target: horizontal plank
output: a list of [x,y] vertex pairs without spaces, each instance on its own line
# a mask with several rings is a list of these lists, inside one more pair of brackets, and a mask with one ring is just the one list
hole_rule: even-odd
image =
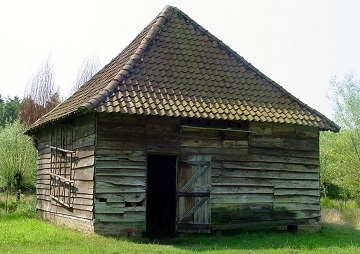
[[227,178],[234,177],[243,177],[250,178],[277,179],[288,179],[295,180],[293,179],[302,180],[319,180],[319,174],[315,172],[316,173],[305,173],[291,172],[277,171],[273,170],[273,171],[251,170],[233,170],[227,169],[229,170],[222,170],[221,173],[221,177],[229,177]]
[[97,187],[101,186],[103,184],[110,184],[118,186],[124,185],[129,186],[141,186],[145,187],[146,183],[146,179],[143,177],[118,177],[116,178],[112,176],[97,176],[96,179],[96,183]]
[[111,215],[105,214],[95,214],[95,219],[100,221],[101,222],[113,222],[128,223],[145,222],[145,212],[129,212],[125,213],[116,215],[115,214]]
[[82,149],[80,148],[85,147],[94,146],[95,144],[95,134],[91,134],[91,135],[84,137],[83,137],[79,139],[74,141],[73,144],[73,148],[74,150],[78,149]]
[[87,168],[93,166],[94,166],[95,161],[95,157],[93,156],[89,156],[91,157],[79,158],[80,159],[74,158],[73,161],[73,169],[76,170],[82,168]]
[[111,193],[96,193],[96,196],[95,196],[97,200],[104,199],[106,200],[106,203],[119,203],[125,206],[125,202],[141,202],[145,201],[146,195],[145,190],[144,192],[135,194],[121,194],[119,195]]
[[215,183],[216,184],[212,184],[211,189],[211,193],[214,194],[225,194],[223,195],[230,194],[241,194],[256,193],[260,194],[265,193],[274,193],[274,189],[272,186],[268,187],[260,186],[245,186],[223,185],[219,185]]
[[268,170],[285,171],[298,172],[311,173],[309,172],[319,173],[319,168],[311,168],[307,167],[304,165],[298,165],[283,163],[278,163],[270,162],[272,163],[264,162],[255,162],[241,161],[237,162],[235,161],[233,162],[224,162],[222,165],[224,169],[229,169],[250,170],[255,170],[270,171]]
[[146,230],[146,225],[145,221],[135,222],[112,222],[110,223],[106,222],[102,222],[98,220],[95,220],[94,227],[95,232],[102,235],[110,235],[117,236],[121,235],[126,236],[127,234],[125,230],[128,228],[130,228],[134,229],[136,235],[139,235]]
[[114,148],[121,149],[125,149],[130,150],[128,149],[139,150],[145,150],[146,148],[146,142],[145,140],[139,141],[140,140],[134,141],[120,141],[102,140],[99,136],[98,141],[98,149],[109,149]]
[[251,193],[245,194],[223,194],[223,195],[211,193],[211,203],[214,204],[233,204],[254,203],[258,203],[273,202],[274,199],[272,193],[264,194]]
[[122,206],[119,204],[109,204],[97,202],[95,204],[95,210],[96,214],[123,214],[129,212],[145,212],[146,210],[147,209],[143,206],[126,207]]
[[315,204],[319,204],[320,200],[319,201],[319,197],[310,196],[298,195],[294,195],[292,196],[275,196],[274,199],[274,205],[277,203],[298,203]]
[[317,151],[297,151],[285,149],[264,148],[254,147],[250,147],[249,149],[249,153],[254,154],[266,155],[281,156],[299,158],[303,158],[318,159],[319,157],[319,152]]
[[137,185],[127,185],[110,183],[100,182],[96,182],[96,193],[100,193],[98,194],[105,193],[141,193],[145,192],[145,186],[143,185],[135,186]]
[[85,180],[92,181],[94,178],[94,166],[88,166],[90,167],[85,167],[74,169],[73,172],[72,179],[77,180]]
[[213,140],[215,139],[207,140],[203,140],[199,138],[195,139],[181,139],[181,141],[180,143],[182,147],[189,147],[196,148],[200,147],[213,148],[222,148],[223,146],[223,142],[220,140]]
[[263,203],[260,202],[256,203],[239,203],[241,204],[233,203],[212,203],[211,205],[212,213],[215,213],[223,210],[235,212],[239,210],[249,210],[247,211],[254,210],[258,210],[264,212],[269,212],[273,210],[273,204],[270,202],[265,202]]
[[211,227],[212,230],[226,230],[241,229],[254,228],[269,227],[273,227],[283,225],[292,225],[309,224],[309,223],[317,221],[317,219],[315,218],[309,218],[305,219],[290,219],[286,220],[282,219],[280,220],[258,221],[237,221],[229,222],[228,224],[212,222]]
[[122,177],[146,177],[146,172],[145,168],[136,168],[122,167],[118,166],[117,168],[109,168],[105,167],[101,168],[97,167],[96,177],[97,176],[103,176]]
[[97,158],[106,157],[112,157],[120,159],[127,159],[131,161],[145,161],[146,159],[146,151],[144,150],[134,150],[120,149],[116,147],[111,147],[113,148],[98,148],[97,153]]
[[284,210],[291,211],[320,211],[320,204],[313,204],[295,203],[276,203],[276,201],[273,205],[274,212],[275,211],[280,211]]
[[319,190],[320,186],[320,182],[317,180],[298,180],[288,179],[284,180],[274,179],[253,178],[239,177],[218,177],[219,173],[215,173],[216,177],[212,176],[211,180],[212,184],[236,185],[245,186],[271,186],[277,189],[295,189],[293,190],[299,189],[299,191],[306,189],[313,190]]
[[319,197],[320,195],[320,189],[288,189],[290,188],[284,189],[274,188],[274,195],[277,196],[297,195],[314,196]]
[[319,139],[314,139],[310,138],[306,139],[298,139],[282,138],[278,138],[266,136],[259,136],[251,135],[250,137],[249,144],[251,147],[270,148],[277,148],[291,150],[314,151],[319,151],[318,140]]

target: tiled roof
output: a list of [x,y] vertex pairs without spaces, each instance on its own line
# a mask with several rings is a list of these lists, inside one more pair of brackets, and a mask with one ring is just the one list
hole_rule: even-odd
[[29,130],[35,129],[44,124],[78,113],[91,111],[106,112],[117,112],[127,114],[156,115],[160,116],[197,118],[285,123],[317,127],[322,130],[338,131],[339,127],[325,116],[300,101],[262,73],[218,39],[178,9],[167,5],[163,10],[122,52],[67,100],[46,115],[40,118]]

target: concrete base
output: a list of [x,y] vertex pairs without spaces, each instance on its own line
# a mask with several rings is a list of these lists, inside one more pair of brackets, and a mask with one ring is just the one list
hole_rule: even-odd
[[39,210],[37,212],[43,219],[54,223],[57,225],[65,226],[66,227],[87,234],[92,234],[94,233],[94,229],[93,220],[84,219],[71,217],[72,216],[68,216],[56,214]]

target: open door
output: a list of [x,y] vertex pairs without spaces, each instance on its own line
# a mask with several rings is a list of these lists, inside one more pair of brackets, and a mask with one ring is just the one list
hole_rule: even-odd
[[211,157],[207,155],[194,155],[190,156],[183,156],[178,166],[177,177],[177,232],[185,232],[210,233],[210,198],[211,176]]
[[168,237],[175,234],[176,212],[176,156],[152,155],[148,155],[147,189],[146,223],[146,232],[149,237]]

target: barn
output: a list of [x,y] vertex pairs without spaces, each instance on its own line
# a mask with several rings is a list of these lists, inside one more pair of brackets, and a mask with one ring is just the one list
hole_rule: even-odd
[[249,228],[284,226],[295,228],[299,225],[316,225],[320,219],[319,152],[319,131],[339,131],[339,127],[325,116],[302,102],[261,72],[180,10],[167,5],[156,18],[117,56],[68,99],[53,110],[36,121],[26,132],[35,138],[38,151],[37,186],[37,212],[47,219],[86,232],[107,235],[122,235],[132,232],[138,235],[171,235],[178,232],[194,233]]

